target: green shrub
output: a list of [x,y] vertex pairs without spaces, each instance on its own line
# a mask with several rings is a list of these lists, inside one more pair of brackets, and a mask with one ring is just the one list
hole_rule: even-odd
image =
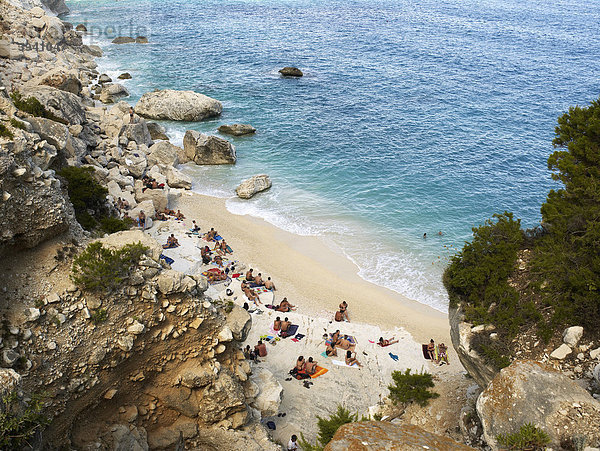
[[68,125],[67,121],[58,117],[46,109],[37,98],[33,97],[23,98],[20,92],[14,90],[10,95],[16,108],[37,117],[45,118]]
[[[97,225],[97,221],[107,216],[106,197],[108,192],[106,188],[102,187],[92,176],[94,169],[90,167],[81,168],[72,166],[69,166],[62,169],[58,174],[67,181],[67,188],[70,200],[73,205],[78,222],[87,230],[91,230]],[[94,214],[89,214],[90,210]]]
[[95,324],[99,324],[107,320],[108,318],[108,313],[106,309],[104,308],[100,308],[91,313],[90,318]]
[[27,129],[24,123],[14,118],[11,118],[10,120],[10,124],[15,128],[17,128],[23,130],[27,130]]
[[1,400],[0,413],[0,448],[5,449],[20,449],[28,444],[28,440],[32,438],[34,434],[48,424],[49,420],[41,413],[43,405],[41,395],[36,395],[23,407],[16,402],[18,398],[16,392],[12,392]]
[[4,137],[9,139],[13,139],[14,137],[14,135],[10,129],[5,125],[0,123],[0,137]]
[[73,264],[71,278],[76,285],[91,291],[108,290],[113,290],[119,287],[128,276],[131,268],[138,263],[139,259],[143,255],[147,248],[140,243],[126,245],[122,248],[117,250],[105,248],[100,242],[94,242],[89,245],[84,252],[75,258]]
[[317,416],[317,423],[319,431],[316,444],[312,444],[306,441],[302,433],[299,443],[301,448],[305,451],[322,451],[325,446],[330,442],[336,432],[342,425],[358,421],[358,414],[352,414],[350,410],[341,405],[337,405],[337,412],[333,414],[327,419]]
[[501,445],[506,447],[510,450],[537,450],[544,449],[547,444],[551,442],[549,435],[542,430],[527,422],[526,424],[522,425],[519,432],[511,434],[501,434],[497,436],[497,440]]
[[435,384],[433,383],[432,375],[424,371],[420,373],[411,374],[411,370],[407,368],[403,374],[401,371],[393,371],[392,374],[393,383],[388,386],[390,392],[389,396],[393,403],[397,404],[398,402],[407,404],[414,402],[423,407],[427,405],[430,399],[438,398],[440,394],[429,391],[429,388],[433,388]]
[[130,218],[126,218],[122,220],[118,218],[114,217],[105,217],[100,220],[100,224],[101,230],[105,232],[110,234],[121,231],[129,230],[132,226],[134,224],[134,220]]

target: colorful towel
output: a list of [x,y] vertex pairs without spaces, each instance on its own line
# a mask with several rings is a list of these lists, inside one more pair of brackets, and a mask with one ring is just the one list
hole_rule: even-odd
[[339,366],[350,367],[354,368],[358,368],[358,366],[355,362],[352,366],[348,366],[344,361],[336,360],[332,360],[332,363]]
[[234,274],[230,277],[235,278],[237,279],[241,274],[239,273],[235,273],[237,274]]
[[269,290],[262,286],[258,286],[254,288],[254,291],[258,294],[269,292]]
[[214,239],[216,240],[214,241],[219,241],[223,239],[224,238],[219,235],[216,235]]
[[348,341],[351,343],[356,345],[357,343],[357,339],[353,336],[347,336]]
[[327,358],[329,357],[324,350],[320,355],[326,358]]
[[234,253],[233,252],[232,248],[228,245],[226,247],[226,251],[230,253]]
[[316,370],[317,371],[313,374],[309,376],[312,378],[316,378],[328,372],[328,369],[321,367],[317,365]]

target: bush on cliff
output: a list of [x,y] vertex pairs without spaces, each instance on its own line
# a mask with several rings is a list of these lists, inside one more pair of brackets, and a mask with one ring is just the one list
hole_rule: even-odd
[[58,117],[46,109],[36,97],[29,97],[24,99],[19,91],[13,91],[10,95],[16,108],[32,115],[32,116],[45,118],[67,125],[69,123],[63,119]]
[[13,139],[14,137],[14,135],[12,131],[5,125],[0,123],[0,137],[8,138],[9,139]]
[[[349,409],[346,408],[342,405],[338,405],[336,413],[332,414],[328,419],[317,416],[319,432],[317,436],[317,441],[315,445],[310,443],[305,440],[303,434],[299,444],[304,451],[322,451],[325,446],[331,441],[336,432],[342,425],[358,421],[358,413],[352,414]],[[361,418],[361,421],[366,421],[366,418]]]
[[394,404],[400,403],[407,404],[415,402],[421,407],[425,407],[431,399],[439,398],[439,394],[428,390],[435,385],[432,378],[432,375],[424,371],[420,373],[411,374],[411,369],[406,369],[404,373],[400,371],[392,371],[392,378],[394,383],[387,386],[390,392],[389,397]]
[[550,191],[541,209],[543,234],[537,242],[535,248],[534,265],[540,284],[545,288],[540,292],[546,303],[554,306],[554,324],[575,323],[595,328],[600,320],[600,99],[592,102],[589,107],[573,107],[558,119],[553,145],[559,149],[552,153],[548,160],[548,168],[553,171],[552,178],[562,183],[563,188]]
[[117,289],[129,275],[131,268],[135,266],[148,248],[139,243],[126,245],[120,249],[116,250],[103,247],[102,243],[98,242],[94,242],[89,245],[84,252],[75,258],[73,264],[71,278],[75,284],[85,289],[92,291],[105,291]]
[[502,434],[498,435],[497,439],[500,444],[510,450],[520,451],[537,450],[545,449],[545,445],[549,444],[551,440],[547,433],[530,423],[526,423],[520,427],[519,432],[511,434]]
[[58,174],[66,180],[69,197],[74,208],[77,220],[86,230],[90,230],[97,226],[97,221],[103,217],[106,217],[108,212],[106,205],[106,196],[108,192],[106,188],[102,187],[92,176],[94,169],[89,167],[82,168],[69,166],[62,169]]
[[30,448],[28,441],[40,430],[49,423],[48,419],[41,413],[43,405],[41,396],[37,395],[33,396],[29,402],[23,406],[17,403],[17,392],[12,392],[3,398],[0,402],[0,449],[20,449],[24,447]]

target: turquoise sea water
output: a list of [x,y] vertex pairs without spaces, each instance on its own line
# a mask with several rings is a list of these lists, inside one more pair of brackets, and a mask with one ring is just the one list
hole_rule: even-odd
[[[389,1],[237,0],[142,1],[84,0],[67,2],[73,12],[65,20],[85,23],[92,34],[88,39],[106,50],[99,67],[113,76],[128,70],[134,78],[126,82],[133,103],[145,92],[157,88],[192,89],[223,101],[224,111],[220,118],[202,123],[167,124],[173,142],[180,144],[186,128],[215,134],[219,124],[239,122],[251,124],[259,130],[254,137],[229,138],[237,148],[238,161],[235,166],[188,168],[198,192],[229,198],[240,180],[258,173],[269,173],[274,188],[249,201],[227,200],[231,212],[253,214],[294,233],[320,236],[328,245],[343,252],[358,265],[362,277],[444,311],[448,300],[440,279],[447,257],[469,237],[472,229],[494,213],[510,209],[528,228],[540,222],[539,206],[553,183],[546,167],[556,120],[570,105],[587,103],[599,96],[600,50],[600,3],[569,0],[495,1],[455,0]],[[114,35],[147,35],[149,45],[111,45]],[[306,73],[302,79],[281,79],[278,68],[294,64]]]

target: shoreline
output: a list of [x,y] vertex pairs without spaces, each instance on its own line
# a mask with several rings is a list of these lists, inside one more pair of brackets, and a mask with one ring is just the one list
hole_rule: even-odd
[[342,299],[348,301],[350,321],[379,326],[384,329],[404,328],[418,341],[427,343],[431,337],[437,342],[450,343],[449,326],[447,314],[398,293],[365,280],[358,275],[358,267],[344,255],[331,249],[318,237],[297,235],[278,228],[262,219],[248,215],[237,215],[229,211],[226,206],[227,199],[214,197],[187,191],[172,202],[171,208],[182,210],[186,216],[186,227],[193,219],[199,224],[203,232],[214,226],[234,249],[234,258],[243,262],[263,273],[263,277],[271,276],[278,290],[274,293],[277,301],[285,296],[305,314],[331,319]]

